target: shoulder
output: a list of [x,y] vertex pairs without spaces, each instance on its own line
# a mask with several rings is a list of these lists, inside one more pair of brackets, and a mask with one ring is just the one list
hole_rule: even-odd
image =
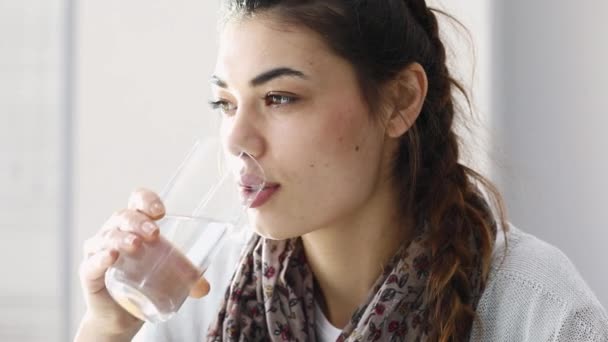
[[575,267],[566,255],[558,248],[530,234],[524,232],[511,225],[506,236],[499,235],[494,249],[490,277],[493,282],[502,279],[510,279],[509,283],[529,287],[536,292],[543,293],[557,301],[562,302],[592,295],[590,291]]
[[497,238],[487,285],[478,305],[479,324],[474,325],[473,337],[478,336],[483,332],[485,338],[479,340],[515,340],[520,341],[551,340],[562,341],[579,340],[583,341],[608,340],[608,319],[604,310],[567,256],[556,247],[518,229],[510,225],[506,238],[500,234]]

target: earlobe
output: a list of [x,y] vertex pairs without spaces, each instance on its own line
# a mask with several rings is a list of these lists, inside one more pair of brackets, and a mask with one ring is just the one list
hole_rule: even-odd
[[428,84],[426,73],[421,65],[417,63],[412,63],[401,71],[394,80],[394,104],[392,112],[387,123],[387,135],[392,138],[398,138],[407,132],[417,119],[422,109],[427,94]]

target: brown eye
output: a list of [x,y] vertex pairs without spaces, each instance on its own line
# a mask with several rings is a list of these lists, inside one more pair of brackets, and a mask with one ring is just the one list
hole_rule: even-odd
[[290,104],[296,101],[297,100],[295,97],[286,95],[278,94],[268,94],[265,98],[265,102],[267,106],[278,106],[283,105]]

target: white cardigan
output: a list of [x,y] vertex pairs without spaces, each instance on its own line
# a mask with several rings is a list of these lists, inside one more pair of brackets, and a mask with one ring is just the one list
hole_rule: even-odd
[[[608,316],[568,258],[557,248],[511,226],[507,237],[508,249],[506,256],[503,234],[498,236],[487,286],[480,300],[477,310],[478,318],[472,329],[471,341],[597,341],[608,342]],[[209,295],[202,299],[188,299],[173,320],[160,324],[145,324],[133,341],[164,341],[196,342],[205,341],[207,327],[215,317],[216,311],[248,236],[244,234],[226,242],[222,255],[218,256],[206,273],[212,289]]]

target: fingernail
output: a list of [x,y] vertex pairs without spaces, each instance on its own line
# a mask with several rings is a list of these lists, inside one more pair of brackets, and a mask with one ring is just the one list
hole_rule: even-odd
[[163,206],[160,202],[156,201],[157,202],[152,203],[150,209],[152,215],[157,216],[161,215],[163,212]]
[[136,238],[137,237],[133,235],[129,235],[124,238],[124,242],[128,245],[133,245],[135,242]]
[[158,228],[157,229],[156,225],[151,222],[147,221],[145,222],[144,222],[142,226],[142,230],[147,234],[151,236],[155,234]]

